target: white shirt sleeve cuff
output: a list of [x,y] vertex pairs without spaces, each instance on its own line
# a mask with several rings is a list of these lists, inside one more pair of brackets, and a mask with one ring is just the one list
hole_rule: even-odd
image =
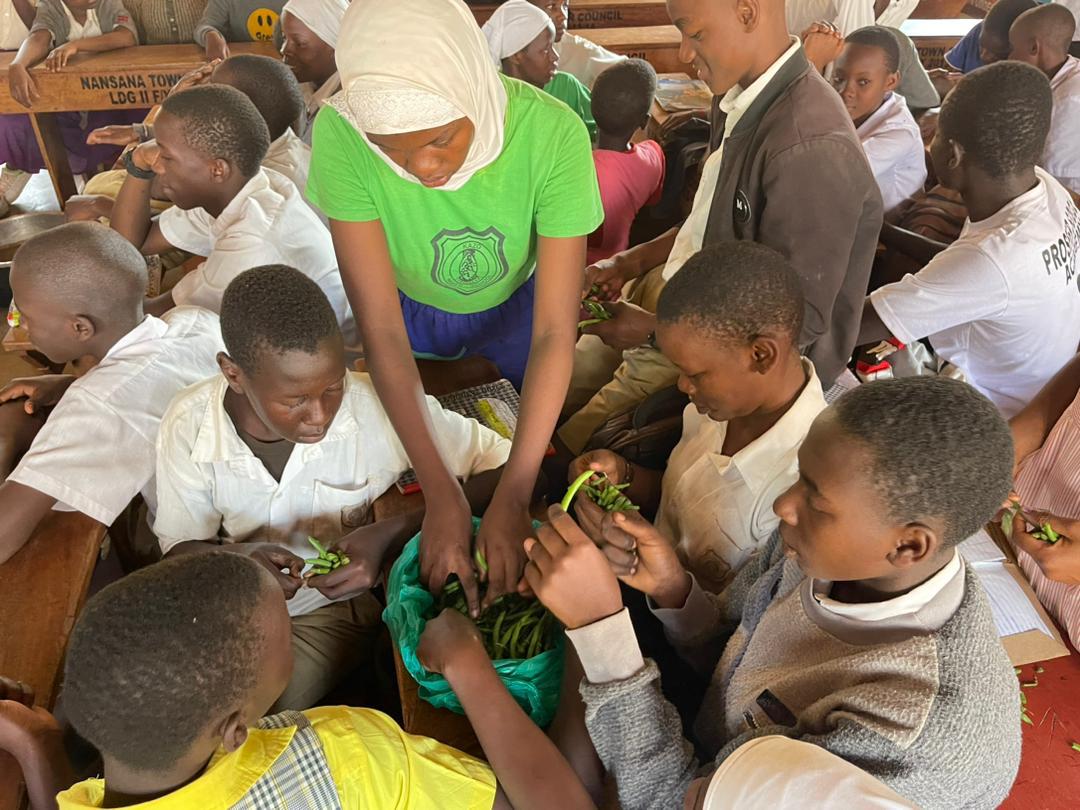
[[594,685],[627,679],[642,669],[645,665],[630,617],[628,609],[624,608],[618,613],[574,630],[567,630],[566,634],[574,646],[582,665],[586,679]]
[[646,601],[652,613],[664,624],[666,634],[673,639],[693,638],[699,634],[702,627],[713,627],[716,623],[718,609],[715,600],[701,587],[691,573],[691,589],[682,608],[661,608],[650,598]]
[[872,305],[881,320],[893,336],[906,345],[915,342],[926,335],[913,335],[902,323],[889,303],[889,293],[888,288],[889,284],[871,293],[869,297]]

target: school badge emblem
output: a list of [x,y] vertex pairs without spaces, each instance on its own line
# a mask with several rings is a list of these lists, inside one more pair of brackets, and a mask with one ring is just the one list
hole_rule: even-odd
[[737,190],[734,200],[733,207],[733,217],[736,222],[740,224],[745,224],[749,222],[751,217],[751,210],[749,201],[747,195],[741,190]]
[[444,230],[432,239],[434,255],[432,278],[436,284],[464,295],[471,295],[481,291],[496,283],[508,274],[509,268],[504,249],[505,235],[493,226],[481,232],[470,229]]

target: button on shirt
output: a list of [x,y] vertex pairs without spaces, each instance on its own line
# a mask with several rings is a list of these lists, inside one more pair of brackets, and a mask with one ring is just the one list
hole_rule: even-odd
[[814,419],[826,406],[822,388],[810,360],[802,360],[808,382],[787,412],[767,432],[731,456],[722,454],[728,423],[714,421],[697,411],[693,403],[684,410],[682,438],[671,454],[662,484],[662,497],[657,522],[658,529],[673,542],[684,564],[706,589],[718,594],[761,544],[767,541],[780,521],[771,508],[775,499],[796,481],[798,475],[797,452]]
[[886,215],[894,211],[923,187],[927,177],[926,156],[921,133],[903,97],[893,92],[870,117],[857,128],[856,133],[862,145],[881,193]]
[[150,316],[112,346],[100,362],[70,386],[9,479],[56,498],[62,508],[79,511],[109,526],[137,494],[142,493],[152,516],[156,505],[155,470],[155,447],[160,421],[175,393],[217,371],[216,354],[223,349],[217,315],[201,309],[187,307],[173,309],[160,319]]
[[[316,444],[296,444],[278,483],[241,439],[223,404],[228,383],[220,374],[180,393],[165,415],[158,441],[158,511],[154,529],[164,554],[183,541],[221,538],[227,542],[258,541],[284,546],[302,557],[310,556],[309,534],[329,544],[371,521],[371,505],[412,465],[367,375],[349,372],[342,404],[326,436]],[[453,474],[464,477],[501,466],[509,456],[510,442],[473,420],[443,409],[433,397],[426,398],[436,441]],[[303,615],[330,602],[314,589],[301,589],[288,603],[290,615]]]
[[1043,168],[1074,193],[1080,194],[1080,60],[1071,55],[1050,81],[1053,101],[1051,124],[1041,162]]

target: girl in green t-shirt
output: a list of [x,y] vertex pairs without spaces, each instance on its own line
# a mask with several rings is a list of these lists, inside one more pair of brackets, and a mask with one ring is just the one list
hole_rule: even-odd
[[443,460],[428,421],[414,355],[450,359],[476,353],[493,361],[523,393],[512,453],[485,516],[477,542],[489,565],[486,602],[516,588],[525,563],[522,540],[532,532],[527,507],[570,380],[583,278],[586,238],[603,219],[587,131],[568,109],[536,89],[498,74],[479,29],[462,0],[354,0],[343,20],[336,54],[343,90],[320,111],[315,125],[308,195],[328,216],[344,284],[357,318],[374,384],[412,461],[427,498],[420,566],[428,587],[437,593],[451,573],[459,576],[475,610],[478,606],[469,505]]
[[546,12],[526,0],[508,0],[499,6],[482,28],[493,58],[505,74],[538,87],[568,105],[585,123],[591,139],[596,140],[597,128],[592,114],[590,90],[571,74],[557,71],[559,57],[555,50],[556,27]]

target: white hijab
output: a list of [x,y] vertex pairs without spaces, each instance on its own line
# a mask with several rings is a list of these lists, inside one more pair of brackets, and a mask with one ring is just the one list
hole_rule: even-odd
[[501,61],[517,53],[526,47],[545,30],[549,30],[554,37],[555,27],[549,15],[527,0],[508,0],[498,7],[482,28],[494,62],[501,67]]
[[349,7],[347,0],[288,0],[282,10],[282,16],[288,14],[293,16],[305,25],[321,40],[331,47],[336,49],[343,16]]
[[353,0],[343,20],[335,56],[344,89],[328,102],[353,125],[371,148],[398,176],[415,183],[420,182],[385,155],[366,135],[407,133],[441,126],[462,117],[470,118],[476,132],[463,166],[439,190],[451,191],[462,187],[475,173],[494,162],[502,152],[507,95],[471,11],[459,0]]

